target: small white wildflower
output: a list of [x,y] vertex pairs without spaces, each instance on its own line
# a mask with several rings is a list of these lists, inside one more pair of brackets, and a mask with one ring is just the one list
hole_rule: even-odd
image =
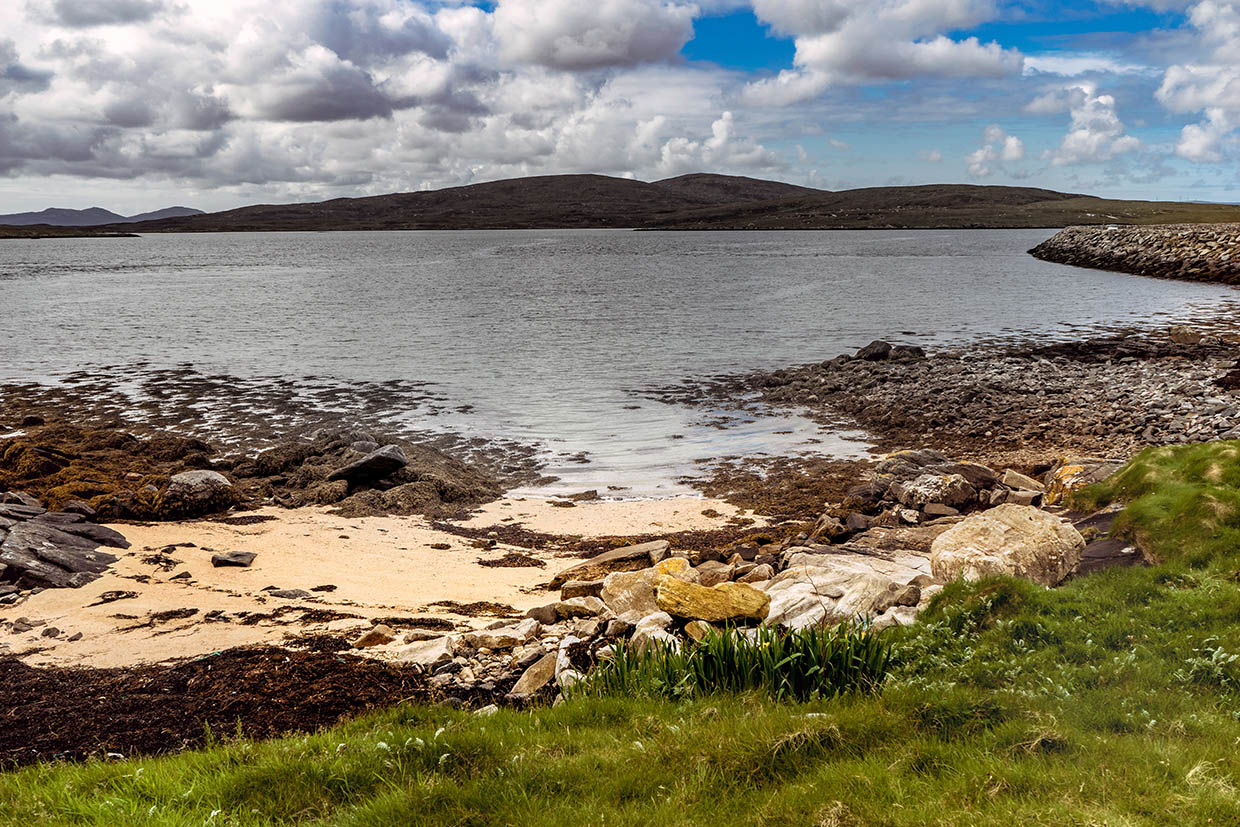
[[376,743],[376,748],[380,750],[386,751],[390,751],[390,748],[386,742],[381,741]]

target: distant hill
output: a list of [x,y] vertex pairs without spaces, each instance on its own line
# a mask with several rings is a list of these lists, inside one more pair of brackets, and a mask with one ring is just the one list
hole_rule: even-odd
[[126,217],[98,207],[79,210],[58,208],[49,208],[41,211],[6,215],[0,215],[0,226],[30,226],[43,225],[55,227],[93,227],[116,224],[125,224],[164,219],[203,215],[203,211],[182,207],[173,207]]
[[588,174],[519,178],[445,189],[296,204],[250,206],[223,212],[175,217],[136,216],[101,226],[106,231],[163,232],[615,228],[637,228],[670,230],[781,229],[1057,228],[1072,225],[1240,221],[1240,206],[1112,200],[1035,188],[963,185],[956,184],[856,189],[834,192],[745,177],[697,174],[650,182]]

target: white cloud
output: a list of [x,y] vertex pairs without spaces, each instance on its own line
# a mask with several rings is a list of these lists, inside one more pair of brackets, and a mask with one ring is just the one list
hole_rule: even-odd
[[1075,77],[1087,74],[1144,74],[1153,71],[1149,66],[1137,63],[1127,62],[1113,55],[1089,52],[1065,52],[1034,55],[1026,55],[1024,59],[1024,74],[1029,75],[1048,74],[1066,77]]
[[932,149],[928,150],[922,150],[918,155],[919,158],[927,162],[936,164],[942,162],[944,156],[940,150],[936,149]]
[[1200,56],[1198,62],[1173,65],[1167,68],[1156,96],[1163,106],[1175,113],[1202,113],[1203,121],[1183,127],[1176,151],[1179,156],[1194,162],[1218,162],[1224,158],[1222,147],[1230,133],[1240,126],[1240,3],[1235,0],[1204,0],[1193,5],[1188,17],[1196,32],[1195,52]]
[[1070,117],[1069,129],[1057,149],[1045,151],[1044,156],[1055,166],[1063,166],[1107,161],[1140,148],[1140,140],[1126,134],[1126,128],[1118,116],[1114,97],[1107,94],[1099,94],[1096,85],[1089,82],[1056,88],[1036,98],[1026,107],[1027,111],[1037,114],[1053,114],[1067,112]]
[[1021,72],[1021,54],[994,43],[981,43],[975,36],[954,41],[946,33],[973,26],[995,17],[996,11],[990,0],[878,0],[866,4],[841,0],[754,0],[755,14],[778,32],[795,37],[794,68],[750,85],[746,98],[752,103],[787,105],[812,98],[834,85],[926,77],[1000,77]]
[[502,55],[509,60],[571,70],[590,69],[612,66],[629,66],[665,60],[675,55],[693,35],[693,20],[698,12],[698,6],[656,0],[500,0],[493,15],[495,31]]
[[983,146],[965,156],[966,166],[971,176],[977,178],[989,177],[1003,169],[1003,163],[1013,163],[1025,159],[1025,148],[1022,140],[1008,133],[996,124],[990,124],[983,131]]

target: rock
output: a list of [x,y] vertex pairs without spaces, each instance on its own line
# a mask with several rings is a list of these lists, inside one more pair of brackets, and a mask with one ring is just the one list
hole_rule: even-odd
[[551,603],[543,606],[531,608],[525,612],[525,616],[537,621],[544,626],[551,625],[557,622],[559,618],[556,607],[558,603]]
[[1075,573],[1079,576],[1089,574],[1109,568],[1147,564],[1144,556],[1136,546],[1119,540],[1109,539],[1099,539],[1088,543],[1083,550],[1080,563]]
[[1052,515],[1033,507],[1005,504],[967,518],[938,537],[932,545],[931,567],[936,580],[947,583],[958,578],[972,579],[1003,574],[1024,577],[1045,586],[1055,586],[1076,569],[1085,545],[1083,538],[1071,525]]
[[0,504],[25,506],[25,507],[34,509],[39,513],[46,510],[44,504],[39,500],[26,492],[8,491],[0,494]]
[[756,566],[748,573],[738,578],[737,582],[748,583],[752,584],[769,580],[774,576],[774,569],[768,564],[762,564]]
[[1123,467],[1123,462],[1085,458],[1072,458],[1060,461],[1046,476],[1043,504],[1052,505],[1062,502],[1065,496],[1071,492],[1106,479]]
[[635,652],[639,654],[645,651],[651,644],[658,643],[679,648],[680,640],[668,631],[673,622],[672,616],[664,612],[656,612],[641,618],[637,621],[629,644]]
[[692,620],[685,625],[685,631],[686,635],[695,641],[700,642],[716,628],[710,624],[700,620]]
[[266,593],[271,596],[282,599],[307,599],[313,597],[310,592],[302,589],[275,589]]
[[634,572],[618,572],[608,575],[603,582],[601,597],[609,609],[618,616],[634,610],[644,616],[658,611],[654,590],[654,580],[660,573],[697,583],[698,572],[690,567],[687,560],[674,557],[665,559],[653,567]]
[[454,641],[452,637],[445,636],[426,641],[409,644],[399,648],[394,653],[398,661],[428,671],[452,661],[454,656]]
[[383,645],[390,643],[396,639],[396,631],[384,624],[378,624],[365,632],[357,639],[353,641],[352,646],[359,649]]
[[732,580],[735,567],[728,564],[716,561],[708,561],[700,564],[695,568],[698,575],[697,583],[705,587],[709,587]]
[[885,361],[889,359],[892,353],[893,347],[891,344],[880,340],[876,340],[857,351],[854,358],[866,361]]
[[211,562],[214,567],[249,567],[257,556],[255,552],[247,552],[234,551],[214,554],[211,558]]
[[863,532],[869,529],[871,525],[871,521],[869,517],[859,512],[853,512],[847,515],[845,522],[845,528],[851,533],[858,533]]
[[667,575],[658,575],[655,580],[656,602],[661,610],[675,616],[712,622],[723,622],[743,620],[762,620],[766,618],[770,602],[768,595],[748,584],[727,582],[708,588]]
[[623,618],[615,618],[607,622],[608,623],[604,633],[607,637],[614,640],[625,637],[632,633],[635,627],[635,624]]
[[925,505],[922,510],[924,515],[931,518],[956,516],[960,513],[956,508],[940,503],[936,503],[932,502]]
[[891,581],[885,589],[874,601],[871,608],[872,614],[881,615],[893,606],[910,606],[915,607],[920,603],[921,591],[918,585],[912,583],[901,585]]
[[1044,485],[1040,482],[1032,478],[1011,469],[1007,469],[1001,477],[1001,483],[1011,489],[1040,492],[1044,491]]
[[1182,325],[1171,326],[1168,332],[1168,336],[1171,342],[1178,345],[1195,345],[1200,344],[1203,338],[1203,334],[1189,327]]
[[585,581],[599,580],[614,572],[629,572],[649,568],[654,555],[667,551],[670,545],[667,541],[654,541],[646,543],[624,547],[605,552],[589,560],[566,569],[555,575],[550,584],[551,588],[559,589],[570,580]]
[[528,667],[511,690],[510,694],[518,698],[527,698],[550,684],[556,678],[557,652],[549,652],[544,654],[534,663]]
[[561,588],[561,599],[566,600],[578,597],[599,597],[602,591],[604,582],[603,580],[586,581],[575,581],[567,581]]
[[820,517],[811,533],[812,537],[824,537],[829,540],[833,540],[848,535],[850,531],[846,524],[842,522],[837,518],[828,513],[824,513]]
[[527,669],[547,654],[546,649],[542,646],[540,642],[532,642],[520,647],[513,653],[513,664],[522,669]]
[[33,521],[11,525],[0,543],[0,564],[7,579],[14,580],[20,585],[65,588],[79,587],[96,579],[118,558],[111,554],[97,550],[98,543],[88,538],[64,531],[60,527]]
[[96,517],[96,511],[88,504],[80,500],[70,500],[61,507],[61,511],[66,513],[77,514],[89,519]]
[[327,478],[329,482],[341,480],[354,484],[379,480],[408,465],[408,460],[403,450],[398,445],[387,445],[330,473]]
[[857,617],[871,616],[900,600],[913,600],[913,592],[905,587],[931,581],[930,566],[927,557],[906,551],[878,551],[850,552],[847,546],[832,547],[830,553],[813,553],[791,549],[784,556],[789,566],[762,587],[772,599],[766,624],[798,629],[813,626],[829,626]]
[[166,520],[198,517],[227,510],[237,503],[240,497],[232,483],[220,473],[208,470],[192,470],[173,475],[164,490],[157,496],[154,510],[159,517]]
[[891,492],[899,502],[907,506],[921,508],[928,504],[935,503],[953,507],[965,505],[976,500],[976,491],[962,475],[923,474],[910,481],[894,483],[891,487]]
[[596,617],[608,613],[608,608],[602,600],[596,597],[579,597],[561,601],[555,604],[557,616],[563,619],[568,619],[582,617]]
[[541,631],[541,624],[533,619],[527,618],[516,624],[497,629],[466,633],[462,638],[466,643],[476,648],[493,650],[509,649],[528,642],[537,637]]
[[437,639],[441,634],[429,630],[421,629],[415,629],[405,632],[401,639],[403,643],[407,644]]
[[871,628],[875,631],[881,631],[894,626],[910,626],[916,621],[917,609],[909,606],[894,606],[873,620]]
[[1040,502],[1043,495],[1041,492],[1024,490],[1010,490],[1003,499],[1004,503],[1022,506],[1031,506]]

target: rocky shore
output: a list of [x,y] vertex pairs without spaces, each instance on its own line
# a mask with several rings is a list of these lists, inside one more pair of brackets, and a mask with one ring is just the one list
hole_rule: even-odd
[[1240,224],[1176,224],[1156,226],[1076,226],[1066,228],[1028,252],[1037,258],[1056,263],[1156,277],[1231,284],[1240,284]]
[[829,426],[863,428],[882,451],[924,444],[963,458],[1043,472],[1056,457],[1068,454],[1126,457],[1145,444],[1174,444],[1240,436],[1240,399],[1235,396],[1240,339],[1225,321],[1216,325],[1151,331],[1125,331],[1075,342],[979,345],[927,354],[918,348],[876,342],[854,354],[792,368],[747,374],[666,389],[658,397],[692,404],[774,405],[798,409]]

